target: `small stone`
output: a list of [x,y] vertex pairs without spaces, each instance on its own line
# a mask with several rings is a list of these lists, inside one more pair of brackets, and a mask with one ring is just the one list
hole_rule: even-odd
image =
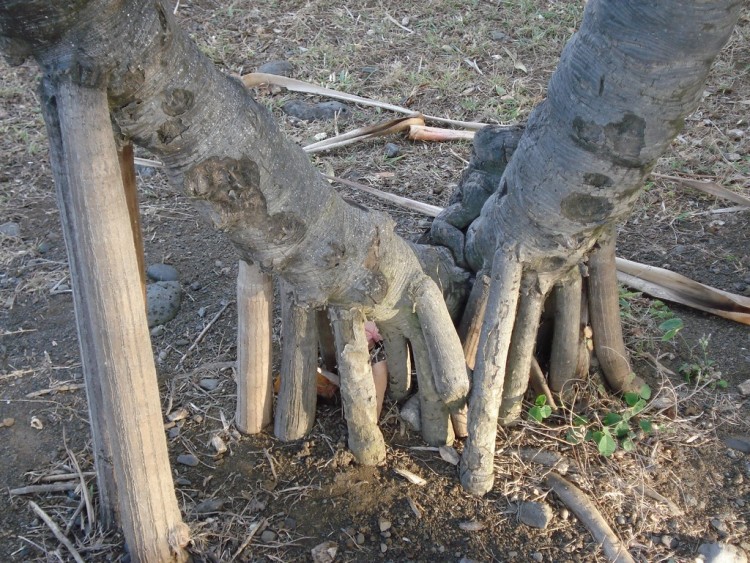
[[725,156],[726,160],[730,162],[736,162],[740,160],[741,160],[742,156],[738,153],[734,152],[730,153],[727,153]]
[[224,454],[228,449],[227,445],[224,441],[220,436],[217,435],[212,437],[210,443],[212,447],[218,455]]
[[181,288],[179,282],[175,281],[158,281],[147,286],[147,310],[148,326],[152,328],[158,325],[163,324],[173,319],[179,311],[181,299]]
[[278,60],[274,61],[270,61],[265,63],[258,68],[257,72],[262,73],[275,75],[288,77],[292,76],[294,68],[291,62],[283,60]]
[[380,549],[381,553],[385,553],[386,552],[388,548],[387,544],[383,543],[380,544]]
[[167,419],[171,422],[175,422],[186,419],[189,415],[189,411],[185,407],[181,407],[171,412],[167,415]]
[[710,520],[711,526],[715,529],[720,536],[726,536],[729,534],[729,530],[724,522],[716,518]]
[[549,524],[553,516],[553,509],[545,503],[529,501],[520,504],[518,514],[519,520],[526,525],[536,528],[545,529]]
[[316,104],[312,104],[298,100],[291,100],[282,105],[282,111],[288,115],[304,121],[326,120],[330,120],[336,117],[341,120],[347,117],[350,113],[349,107],[342,103],[335,101],[321,102]]
[[738,385],[738,389],[741,395],[744,396],[750,396],[750,379],[749,379]]
[[387,519],[381,516],[378,520],[378,524],[380,532],[385,532],[389,530],[392,526],[392,523]]
[[165,329],[164,325],[158,325],[151,329],[150,333],[152,337],[157,337],[161,336],[165,333]]
[[531,554],[532,559],[537,562],[540,563],[542,562],[544,558],[541,552],[535,552]]
[[174,439],[179,436],[180,432],[180,428],[176,426],[172,427],[168,430],[168,437],[170,440]]
[[326,541],[314,547],[311,551],[311,556],[314,563],[333,563],[337,553],[338,547],[336,543],[332,541]]
[[387,143],[384,148],[384,156],[387,158],[394,158],[400,155],[401,151],[400,147],[394,143]]
[[274,531],[270,530],[264,530],[262,533],[260,538],[262,542],[267,543],[269,543],[275,541],[277,537],[277,535]]
[[190,289],[193,291],[197,291],[201,289],[202,287],[201,283],[197,282],[192,282],[190,285]]
[[750,453],[750,436],[732,436],[724,439],[725,445],[730,448],[744,453]]
[[203,389],[207,391],[212,391],[217,388],[219,384],[219,380],[214,378],[204,378],[199,381],[199,386]]
[[191,454],[182,454],[177,457],[177,463],[188,466],[193,467],[199,465],[199,460],[195,455]]
[[732,129],[727,131],[727,135],[730,139],[735,140],[740,140],[745,134],[745,132],[741,129]]
[[0,225],[0,234],[10,237],[19,238],[21,232],[19,223],[13,222],[7,222]]
[[179,279],[179,275],[176,269],[170,265],[158,263],[159,264],[152,264],[147,267],[146,273],[149,278],[154,281],[176,281]]
[[15,419],[11,417],[6,417],[8,418],[4,418],[0,424],[0,427],[10,427],[14,425],[15,423]]
[[709,543],[700,545],[698,552],[705,557],[705,563],[747,563],[747,556],[738,548],[730,544],[718,543]]
[[192,483],[189,479],[182,477],[179,477],[175,478],[174,483],[179,486],[188,486],[192,485]]
[[136,170],[139,176],[143,178],[148,178],[154,175],[156,171],[153,167],[149,166],[140,165],[136,165]]
[[361,532],[356,535],[356,543],[359,545],[364,545],[365,541],[365,537],[363,533],[362,534]]
[[410,428],[416,432],[419,432],[421,428],[421,421],[419,397],[415,395],[408,399],[400,410],[400,416],[407,424]]
[[493,41],[505,41],[511,38],[505,33],[501,31],[497,30],[493,30],[492,32],[491,30],[490,36]]
[[670,535],[663,535],[660,540],[662,544],[666,547],[670,549],[674,549],[678,546],[678,542],[675,538]]
[[45,254],[50,250],[52,246],[50,242],[45,240],[45,241],[40,242],[40,243],[37,248],[37,251],[41,254]]
[[222,509],[225,503],[225,499],[206,499],[195,506],[194,511],[197,514],[206,514],[218,512]]
[[284,528],[291,531],[292,530],[296,529],[297,525],[296,519],[292,517],[286,517],[284,520]]

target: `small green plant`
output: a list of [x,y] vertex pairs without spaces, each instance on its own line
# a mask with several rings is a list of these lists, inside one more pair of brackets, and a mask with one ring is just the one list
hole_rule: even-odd
[[708,351],[710,343],[710,336],[703,335],[698,341],[698,346],[700,350],[700,355],[692,361],[683,363],[678,367],[678,371],[684,378],[686,382],[697,385],[707,383],[713,388],[726,389],[729,383],[721,377],[721,372],[717,371],[715,367],[715,361],[709,358]]
[[535,401],[535,405],[530,408],[528,412],[528,416],[540,423],[552,415],[552,409],[547,403],[547,397],[544,395],[539,395]]
[[651,396],[651,388],[647,385],[643,385],[639,392],[624,393],[623,399],[628,407],[621,412],[608,411],[598,423],[591,423],[585,416],[573,415],[572,427],[566,435],[566,439],[569,443],[576,444],[589,440],[595,443],[600,454],[605,457],[609,457],[620,447],[627,452],[632,451],[635,447],[636,430],[640,429],[645,435],[653,431],[651,420],[636,417],[645,407],[648,400]]

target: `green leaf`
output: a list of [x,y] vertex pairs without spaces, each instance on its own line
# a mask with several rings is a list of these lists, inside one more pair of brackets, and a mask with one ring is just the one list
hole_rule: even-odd
[[658,328],[663,333],[662,340],[666,342],[672,340],[679,330],[680,330],[685,326],[680,318],[675,317],[667,320],[660,324]]
[[572,429],[567,432],[565,436],[565,440],[569,443],[575,445],[580,443],[581,439],[579,433]]
[[528,412],[529,416],[535,420],[540,423],[544,420],[544,418],[542,414],[541,407],[537,406],[535,406],[530,408]]
[[646,419],[643,419],[639,420],[639,426],[644,433],[648,434],[652,432],[653,430],[652,422],[650,420]]
[[606,414],[602,421],[605,426],[611,426],[617,424],[623,420],[622,416],[616,413],[611,412]]
[[585,425],[589,423],[589,420],[585,417],[577,415],[576,416],[574,413],[572,422],[574,426],[581,426]]
[[613,431],[618,438],[622,438],[630,433],[630,427],[627,422],[623,420],[623,421],[616,425]]
[[635,449],[635,445],[632,439],[628,437],[622,440],[621,445],[624,451],[629,452],[633,451]]
[[644,409],[646,405],[646,401],[642,399],[638,399],[640,400],[632,407],[632,414],[634,415],[639,413]]
[[551,416],[552,412],[552,408],[548,405],[543,405],[545,406],[540,407],[542,412],[543,418],[547,418]]
[[632,392],[628,392],[624,393],[623,398],[628,406],[631,407],[635,405],[640,398],[639,394]]
[[644,384],[641,388],[640,393],[640,397],[645,400],[649,400],[651,397],[652,392],[650,388],[647,384]]
[[537,396],[535,401],[535,405],[539,406],[543,406],[546,405],[547,401],[547,397],[544,395],[541,395]]
[[725,380],[721,379],[716,382],[716,387],[720,389],[726,389],[728,386],[728,382]]
[[617,447],[617,443],[612,436],[608,431],[594,433],[600,435],[599,439],[594,438],[597,443],[598,449],[600,454],[605,457],[609,457],[616,451]]

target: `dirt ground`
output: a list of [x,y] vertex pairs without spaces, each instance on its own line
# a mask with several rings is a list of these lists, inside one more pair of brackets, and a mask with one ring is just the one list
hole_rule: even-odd
[[[745,326],[623,290],[623,318],[634,363],[655,393],[643,415],[656,426],[649,435],[638,434],[634,450],[603,457],[590,440],[573,446],[564,439],[571,426],[555,416],[543,425],[530,420],[499,432],[495,488],[482,500],[461,490],[455,468],[400,421],[397,405],[387,404],[380,422],[388,445],[388,463],[376,468],[355,466],[345,448],[346,430],[338,400],[320,403],[315,428],[307,439],[283,444],[268,434],[241,437],[233,427],[237,256],[222,237],[197,220],[189,201],[168,185],[157,169],[138,168],[146,263],[169,263],[178,270],[184,293],[179,314],[153,340],[178,501],[193,532],[197,561],[306,561],[313,547],[327,540],[337,544],[337,561],[605,561],[595,541],[544,482],[549,468],[522,460],[522,447],[556,451],[571,464],[568,477],[587,493],[639,561],[694,561],[700,544],[721,541],[750,551],[750,457],[725,445],[727,436],[750,436],[750,407],[737,386],[750,378],[750,330]],[[395,6],[359,0],[342,5],[325,1],[187,2],[179,3],[178,16],[206,54],[228,73],[245,74],[274,59],[293,63],[293,77],[445,117],[499,123],[521,122],[541,99],[561,49],[580,21],[583,3],[535,0],[511,3],[433,1]],[[70,556],[28,506],[33,498],[68,535],[86,561],[126,561],[121,536],[90,526],[79,491],[11,496],[9,490],[73,471],[76,460],[95,493],[87,415],[67,263],[47,155],[46,137],[35,91],[38,71],[32,62],[12,68],[3,63],[0,67],[0,224],[17,223],[20,232],[0,235],[0,421],[0,455],[4,508],[0,513],[0,561],[69,561]],[[747,211],[721,211],[733,205],[689,189],[671,180],[653,179],[620,234],[619,256],[671,269],[732,293],[750,295],[750,232]],[[706,85],[703,101],[656,172],[714,181],[750,197],[750,12],[746,11]],[[445,205],[471,150],[467,142],[426,144],[395,138],[364,143],[312,157],[320,170],[435,205]],[[281,104],[305,96],[265,89],[256,93],[292,139],[305,145],[321,134],[386,120],[390,113],[352,106],[348,120],[304,123],[284,115]],[[391,213],[404,236],[415,237],[429,224],[429,219],[336,185],[344,196]],[[547,529],[535,529],[518,521],[518,502],[544,500],[555,510]],[[626,410],[625,404],[604,395],[593,378],[587,408],[591,419]],[[179,359],[227,300],[231,303],[178,369]],[[680,317],[685,327],[667,342],[659,325],[668,317]],[[393,470],[408,469],[428,481],[423,487],[408,482]],[[228,453],[216,456],[208,441],[218,434],[228,443]],[[200,462],[195,468],[175,463],[178,455],[192,453]],[[182,408],[187,415],[170,429],[166,415]],[[399,144],[398,158],[383,157],[387,140]],[[219,383],[208,391],[202,379]]]

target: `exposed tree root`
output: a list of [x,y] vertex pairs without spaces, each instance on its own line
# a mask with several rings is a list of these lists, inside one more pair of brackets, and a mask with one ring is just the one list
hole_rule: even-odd
[[549,386],[553,392],[560,393],[568,382],[576,375],[579,361],[579,341],[581,337],[581,300],[582,282],[579,269],[575,267],[568,278],[559,282],[554,289],[555,307],[554,330],[549,370]]
[[601,545],[605,555],[609,561],[616,563],[635,563],[635,561],[612,530],[596,507],[580,489],[556,473],[550,472],[547,476],[547,483],[558,496],[582,522],[585,527],[589,530],[596,541]]

